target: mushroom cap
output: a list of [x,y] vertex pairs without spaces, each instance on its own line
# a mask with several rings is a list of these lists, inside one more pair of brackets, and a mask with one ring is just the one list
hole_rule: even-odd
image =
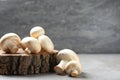
[[41,35],[41,37],[40,35],[38,39],[40,43],[42,48],[46,51],[48,52],[52,52],[54,49],[54,45],[52,41],[49,37],[45,35]]
[[20,41],[21,40],[19,36],[17,34],[13,33],[9,33],[5,34],[1,37],[0,42],[1,43],[8,39],[13,39],[14,36],[14,39],[16,39]]
[[75,61],[69,61],[65,66],[65,72],[71,76],[75,77],[79,75],[80,75],[81,71],[82,73],[82,68],[81,64]]
[[57,55],[58,60],[64,60],[69,61],[74,60],[78,62],[80,62],[79,58],[76,53],[72,50],[68,49],[63,49],[59,51]]
[[39,53],[41,49],[41,48],[40,44],[38,40],[32,37],[26,37],[22,39],[21,44],[24,50],[25,49],[29,49],[31,53]]
[[41,35],[44,35],[45,34],[45,30],[41,27],[39,26],[35,26],[37,27],[33,27],[30,31],[30,36],[36,38],[37,38]]
[[20,44],[21,39],[20,38],[17,34],[13,33],[8,33],[4,35],[3,35],[0,40],[0,43],[1,49],[5,51],[6,52],[16,53]]

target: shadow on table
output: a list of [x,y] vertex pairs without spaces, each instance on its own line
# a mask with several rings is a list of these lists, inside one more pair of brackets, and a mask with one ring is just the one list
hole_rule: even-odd
[[82,73],[78,78],[90,78],[90,74],[83,72]]

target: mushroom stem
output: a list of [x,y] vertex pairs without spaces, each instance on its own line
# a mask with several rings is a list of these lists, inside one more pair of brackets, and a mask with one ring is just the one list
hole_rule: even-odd
[[61,60],[59,64],[57,66],[56,65],[54,69],[57,74],[64,74],[65,66],[67,63],[67,61]]
[[29,48],[26,48],[25,51],[27,54],[30,54],[31,52]]

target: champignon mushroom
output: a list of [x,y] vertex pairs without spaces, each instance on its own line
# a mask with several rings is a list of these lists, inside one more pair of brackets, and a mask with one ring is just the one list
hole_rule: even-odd
[[30,31],[30,36],[36,38],[37,38],[41,35],[44,35],[45,34],[45,30],[41,27],[39,26],[35,26],[37,27],[33,27]]
[[40,44],[38,40],[32,37],[26,37],[22,39],[21,43],[22,47],[26,52],[30,54],[31,53],[39,54],[38,53],[40,52],[41,48]]
[[41,35],[41,37],[40,35],[38,39],[41,45],[42,49],[43,49],[47,52],[51,53],[54,49],[54,47],[53,43],[49,37],[45,35]]
[[82,67],[81,64],[76,61],[69,61],[65,66],[65,72],[70,76],[75,77],[79,76],[82,71]]
[[62,49],[64,50],[60,50],[57,55],[57,58],[59,62],[59,64],[54,67],[55,72],[58,74],[64,74],[65,69],[65,65],[70,61],[75,61],[79,63],[80,63],[80,61],[76,53],[73,51],[69,49]]
[[13,33],[8,33],[4,35],[3,35],[0,40],[0,43],[1,49],[7,53],[16,53],[17,52],[20,45],[20,44],[21,39],[20,38],[17,34]]

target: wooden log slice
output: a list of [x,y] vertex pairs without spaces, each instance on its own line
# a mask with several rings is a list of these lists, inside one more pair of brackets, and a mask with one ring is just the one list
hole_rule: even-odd
[[5,75],[21,75],[36,74],[43,73],[54,72],[54,70],[53,70],[55,65],[57,65],[56,55],[58,51],[54,50],[56,51],[54,51],[50,54],[46,52],[43,51],[39,54],[27,54],[21,49],[20,48],[16,54],[14,54],[6,53],[1,50],[0,51],[0,74]]

